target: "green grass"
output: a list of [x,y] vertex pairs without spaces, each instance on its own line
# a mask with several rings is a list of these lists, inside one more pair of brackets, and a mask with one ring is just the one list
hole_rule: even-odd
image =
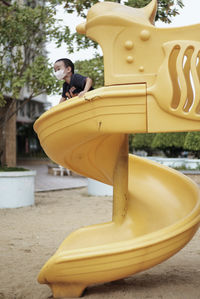
[[185,167],[187,166],[183,165],[179,167],[172,167],[173,169],[181,171],[188,171],[186,170],[191,171],[200,171],[200,166],[199,165],[195,168]]
[[29,171],[29,169],[27,169],[20,167],[6,167],[8,166],[1,167],[0,165],[0,172],[5,172],[20,171]]

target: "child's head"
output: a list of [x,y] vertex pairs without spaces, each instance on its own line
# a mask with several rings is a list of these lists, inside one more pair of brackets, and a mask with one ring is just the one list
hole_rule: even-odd
[[54,67],[55,72],[58,79],[64,79],[66,76],[74,73],[74,66],[73,62],[70,59],[64,58],[60,59],[59,59],[55,62]]

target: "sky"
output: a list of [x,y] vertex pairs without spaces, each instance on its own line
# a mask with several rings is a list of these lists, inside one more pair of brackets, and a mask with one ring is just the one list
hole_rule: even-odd
[[[183,26],[200,23],[200,0],[183,0],[184,5],[184,9],[179,9],[180,14],[172,19],[172,23],[168,24],[160,22],[156,22],[156,27],[176,27]],[[67,53],[66,45],[61,45],[63,46],[57,49],[55,43],[52,42],[47,45],[48,55],[51,63],[52,61],[52,66],[55,61],[60,58],[66,57],[72,60],[73,62],[77,60],[91,59],[93,57],[96,50],[92,49],[84,50],[79,51],[72,54]],[[74,14],[73,15],[65,13],[63,9],[60,6],[58,9],[57,17],[62,20],[60,25],[65,25],[69,26],[72,32],[76,32],[76,26],[85,20],[79,17]],[[48,96],[48,101],[53,105],[58,104],[61,97],[60,95],[55,95],[53,96]],[[101,49],[99,49],[99,53],[101,53]]]

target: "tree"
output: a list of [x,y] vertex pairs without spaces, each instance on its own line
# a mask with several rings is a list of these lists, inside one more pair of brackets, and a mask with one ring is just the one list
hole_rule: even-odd
[[[33,98],[43,93],[49,93],[58,91],[59,84],[54,77],[52,67],[49,63],[44,50],[44,43],[57,36],[57,29],[55,25],[55,5],[44,6],[42,5],[34,5],[37,1],[30,1],[32,6],[22,6],[16,1],[0,1],[0,10],[1,14],[0,23],[0,107],[6,106],[5,113],[0,118],[0,127],[1,131],[0,146],[0,155],[1,165],[5,165],[4,154],[7,122],[16,114],[19,109],[23,109],[24,105]],[[16,109],[16,103],[18,99],[24,99],[24,101],[20,101]]]
[[163,151],[167,157],[175,157],[179,156],[183,149],[184,144],[187,133],[186,132],[182,132],[178,133],[157,133],[152,143],[152,147],[158,149],[163,150]]
[[75,70],[85,76],[89,76],[93,81],[93,87],[96,88],[100,87],[104,85],[104,81],[103,70],[104,72],[103,63],[103,57],[102,57],[99,55],[98,55],[94,58],[89,60],[77,61],[75,63]]
[[135,134],[132,139],[132,144],[133,150],[142,150],[146,151],[148,155],[152,155],[152,143],[156,134],[154,133],[145,133],[141,134]]
[[[171,1],[165,0],[158,0],[158,7],[157,11],[156,20],[160,20],[166,23],[170,23],[171,21],[171,17],[173,17],[179,14],[178,7],[183,8],[183,1],[181,0],[174,0],[176,1],[170,0]],[[150,0],[127,0],[125,3],[125,5],[138,8],[146,6],[148,3],[149,5]]]
[[199,158],[200,158],[200,132],[189,132],[186,137],[185,140],[184,145],[184,149],[191,151],[193,151],[194,152],[196,157]]

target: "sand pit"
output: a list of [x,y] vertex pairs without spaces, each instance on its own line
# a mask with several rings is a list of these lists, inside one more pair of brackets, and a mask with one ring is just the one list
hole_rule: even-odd
[[[48,286],[37,283],[37,276],[42,266],[55,251],[63,240],[73,231],[83,226],[93,224],[110,221],[112,217],[112,197],[88,197],[86,188],[78,189],[36,193],[36,204],[32,207],[13,209],[6,209],[0,210],[1,227],[0,244],[0,299],[42,299],[53,298],[51,291]],[[123,298],[130,299],[134,298],[139,299],[147,298],[184,299],[200,299],[200,245],[199,241],[200,233],[200,229],[190,243],[176,255],[165,262],[149,270],[119,281],[89,287],[86,291],[84,297],[94,299],[108,299],[112,298],[119,299]]]

